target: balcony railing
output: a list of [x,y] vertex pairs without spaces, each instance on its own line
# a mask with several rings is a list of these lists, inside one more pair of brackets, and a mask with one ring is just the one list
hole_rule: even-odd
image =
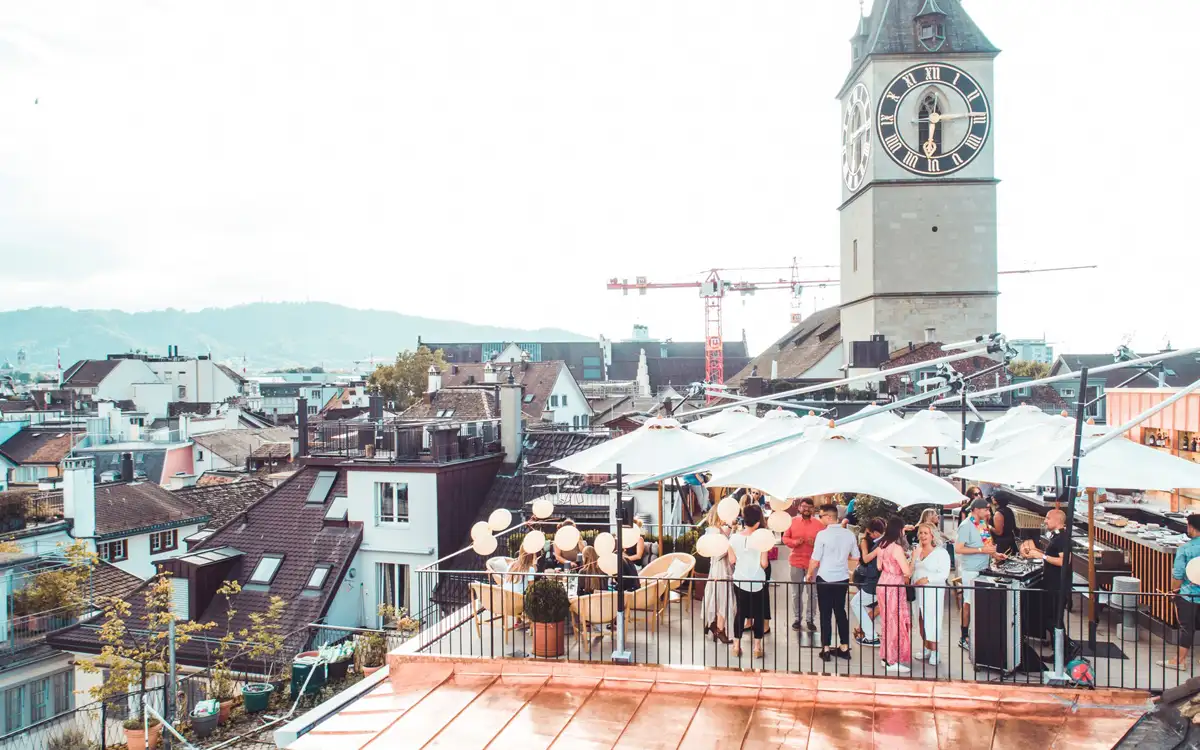
[[9,532],[20,531],[29,527],[61,521],[64,517],[63,497],[61,493],[41,492],[10,492],[0,495],[0,535]]
[[424,444],[425,425],[415,424],[378,424],[357,422],[325,422],[308,425],[308,447],[310,455],[357,459],[374,459],[384,461],[423,461],[442,462],[484,456],[491,450],[482,437],[461,435],[451,430],[434,430],[430,438],[431,448],[425,449]]
[[[677,578],[644,575],[627,584],[625,644],[635,663],[749,669],[852,676],[991,683],[1047,684],[1054,663],[1053,614],[1060,595],[1054,587],[923,585],[909,603],[904,586],[876,587],[888,610],[866,617],[857,589],[779,579],[792,569],[780,562],[758,601],[740,593],[736,582],[692,574]],[[591,579],[600,594],[587,597],[580,593],[585,576],[553,571],[525,574],[518,582],[482,564],[456,567],[453,558],[415,573],[415,601],[428,602],[418,613],[420,653],[521,659],[534,655],[534,629],[524,613],[523,588],[535,579],[550,578],[567,588],[572,612],[563,622],[565,660],[610,663],[614,648],[616,595],[608,575]],[[1075,587],[1065,620],[1066,661],[1083,658],[1094,686],[1160,692],[1200,675],[1200,663],[1186,661],[1180,670],[1160,663],[1177,657],[1177,632],[1149,614],[1170,605],[1168,593],[1121,595]],[[767,619],[758,651],[746,619],[751,606],[764,606]],[[973,617],[965,621],[972,637],[961,647],[963,594],[975,597]],[[740,654],[711,629],[717,614],[725,636],[745,629]],[[833,650],[848,641],[847,653],[821,656],[825,632]],[[803,599],[809,608],[796,629],[796,601]],[[1099,595],[1096,619],[1089,622],[1087,600]],[[848,631],[837,631],[838,610],[848,619]],[[502,538],[495,555],[508,557],[510,546]],[[821,598],[828,598],[829,622],[820,613]],[[904,666],[889,669],[884,659]]]

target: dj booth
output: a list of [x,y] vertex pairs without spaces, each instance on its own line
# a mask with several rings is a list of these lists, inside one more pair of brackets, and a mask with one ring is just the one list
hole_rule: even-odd
[[1025,637],[1044,638],[1048,632],[1052,610],[1045,588],[1053,588],[1058,582],[1054,575],[1045,576],[1042,561],[1011,559],[994,563],[975,580],[974,602],[971,608],[971,658],[976,667],[1011,672],[1022,668],[1041,668],[1041,664],[1025,664]]

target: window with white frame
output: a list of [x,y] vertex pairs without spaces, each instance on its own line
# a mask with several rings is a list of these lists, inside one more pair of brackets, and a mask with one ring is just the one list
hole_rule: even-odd
[[407,565],[392,563],[376,563],[376,577],[377,605],[394,607],[398,610],[407,608]]
[[151,555],[174,550],[178,548],[178,529],[171,529],[173,530],[153,533],[150,536],[150,545]]
[[332,566],[325,564],[319,564],[313,569],[307,582],[304,588],[310,590],[321,590]]
[[178,400],[185,400],[187,396],[187,392],[186,385],[179,385],[177,389]]
[[567,405],[567,396],[568,395],[564,394],[560,396],[560,403],[562,407],[566,407]]
[[254,584],[270,584],[280,568],[283,559],[283,555],[271,554],[265,554],[260,560],[249,578],[248,582]]
[[557,407],[559,399],[557,395],[552,394],[550,398],[550,407]]
[[20,466],[12,469],[12,477],[11,481],[21,483],[30,483],[39,481],[50,476],[50,467],[44,466]]
[[375,485],[375,494],[376,524],[393,523],[409,523],[409,506],[408,487],[406,483],[382,482]]
[[128,539],[119,539],[111,541],[99,543],[97,546],[99,559],[109,562],[116,562],[123,561],[128,559]]
[[75,705],[73,670],[66,670],[8,687],[3,692],[3,700],[0,706],[3,716],[2,726],[5,733],[15,732],[32,724],[46,720],[73,709]]

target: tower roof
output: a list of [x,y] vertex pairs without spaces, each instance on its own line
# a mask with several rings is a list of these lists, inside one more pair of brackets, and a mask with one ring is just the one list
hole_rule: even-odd
[[848,85],[857,75],[859,69],[867,58],[873,55],[897,55],[908,54],[928,57],[931,53],[919,41],[914,21],[919,16],[934,13],[944,15],[945,42],[936,54],[977,53],[994,55],[1000,52],[990,41],[962,6],[961,0],[875,0],[870,13],[866,18],[866,42],[860,54],[855,58],[853,68],[844,85]]

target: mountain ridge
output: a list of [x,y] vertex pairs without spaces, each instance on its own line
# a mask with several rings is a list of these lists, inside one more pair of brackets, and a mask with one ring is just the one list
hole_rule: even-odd
[[190,312],[174,308],[133,313],[112,309],[75,310],[59,306],[0,311],[0,365],[6,360],[16,365],[18,349],[26,350],[25,370],[54,369],[58,349],[64,369],[77,360],[139,350],[165,355],[168,345],[176,345],[183,355],[211,354],[218,362],[245,360],[249,369],[320,365],[328,369],[350,369],[356,361],[373,356],[377,362],[390,361],[399,351],[415,349],[419,338],[436,341],[589,341],[596,339],[557,328],[527,329],[479,324],[378,310],[353,308],[328,302],[258,302],[226,307],[212,307]]

